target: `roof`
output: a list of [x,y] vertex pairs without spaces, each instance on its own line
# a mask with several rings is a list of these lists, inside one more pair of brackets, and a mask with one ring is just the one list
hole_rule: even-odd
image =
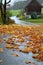
[[[29,4],[30,4],[32,0],[28,0],[26,3],[25,7]],[[43,5],[39,0],[36,0],[42,7]]]

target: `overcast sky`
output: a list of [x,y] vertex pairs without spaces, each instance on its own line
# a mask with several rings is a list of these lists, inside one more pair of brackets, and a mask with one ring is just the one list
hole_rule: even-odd
[[[24,1],[22,0],[11,0],[10,4],[13,5],[13,3],[19,1]],[[4,2],[4,0],[3,0],[3,4]],[[10,1],[8,0],[7,0],[5,1]]]

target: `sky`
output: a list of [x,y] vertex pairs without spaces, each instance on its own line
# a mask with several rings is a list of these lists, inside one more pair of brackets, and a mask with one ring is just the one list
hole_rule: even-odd
[[[10,5],[11,8],[13,6],[15,2],[22,1],[26,1],[24,0],[11,0]],[[4,4],[4,0],[3,0],[3,4]],[[8,1],[10,0],[5,0]],[[8,5],[7,7],[9,7]],[[2,0],[0,0],[0,1],[1,1]]]
[[[24,1],[22,0],[11,0],[10,5],[11,3],[11,7],[14,3],[15,2],[20,1]],[[3,4],[4,2],[4,0],[3,0]],[[8,1],[10,0],[5,0]]]

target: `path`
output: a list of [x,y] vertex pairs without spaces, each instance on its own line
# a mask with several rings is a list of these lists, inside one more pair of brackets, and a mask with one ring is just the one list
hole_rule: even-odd
[[26,22],[21,20],[18,20],[20,19],[15,16],[14,16],[10,17],[10,18],[15,21],[16,24],[27,25],[38,25],[30,22]]

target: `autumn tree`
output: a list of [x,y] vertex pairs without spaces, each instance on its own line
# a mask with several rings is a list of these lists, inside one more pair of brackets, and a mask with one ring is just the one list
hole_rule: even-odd
[[4,24],[6,24],[7,20],[8,20],[6,14],[6,8],[7,4],[8,4],[12,1],[10,0],[8,2],[5,0],[4,0],[4,4],[2,4],[3,0],[0,1],[1,2],[0,6],[1,12],[1,17]]

